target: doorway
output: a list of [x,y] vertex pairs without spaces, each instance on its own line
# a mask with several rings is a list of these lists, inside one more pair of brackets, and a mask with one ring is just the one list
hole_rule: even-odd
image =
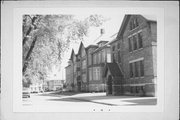
[[108,89],[107,90],[107,94],[112,94],[112,76],[110,75],[109,74],[107,83]]

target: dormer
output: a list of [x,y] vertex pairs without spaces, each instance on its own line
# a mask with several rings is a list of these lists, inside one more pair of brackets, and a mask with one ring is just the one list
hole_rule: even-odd
[[101,47],[105,45],[108,41],[100,41],[97,43],[99,48],[100,47]]

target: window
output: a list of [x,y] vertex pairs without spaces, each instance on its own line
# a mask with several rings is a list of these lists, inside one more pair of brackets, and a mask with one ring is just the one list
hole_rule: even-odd
[[128,38],[129,46],[129,52],[133,51],[132,50],[131,38]]
[[130,70],[129,69],[130,73],[129,71],[130,78],[137,77],[143,77],[144,75],[144,60],[139,60],[141,61],[137,61],[135,62],[129,63],[129,68]]
[[134,20],[133,18],[129,24],[129,29],[132,30],[139,26],[139,24],[137,18],[134,18]]
[[93,80],[92,79],[92,75],[93,77],[92,72],[92,68],[89,68],[89,81]]
[[138,33],[138,38],[139,48],[142,48],[143,47],[142,38],[142,33]]
[[92,64],[92,60],[91,57],[92,59],[91,54],[89,51],[88,58],[88,65],[91,65]]
[[97,80],[100,80],[100,68],[97,68]]
[[130,63],[130,77],[131,79],[134,75],[133,74],[133,63]]
[[116,62],[115,57],[115,53],[112,53],[113,63]]
[[99,51],[98,56],[98,63],[101,63],[101,51]]
[[129,52],[133,52],[131,51],[135,50],[139,49],[143,47],[143,43],[142,34],[141,32],[139,33],[138,33],[128,38],[129,48]]
[[135,64],[135,77],[138,77],[139,74],[137,73],[139,72],[138,69],[139,65],[138,67],[138,62],[133,63]]
[[93,57],[93,64],[96,64],[96,54],[94,54]]
[[100,80],[101,74],[100,76],[101,72],[100,74],[100,68],[98,67],[94,67],[93,70],[93,80]]
[[144,61],[140,61],[140,76],[144,76]]
[[82,81],[85,82],[86,82],[86,74],[83,74],[82,77]]
[[115,51],[115,46],[113,46],[112,49],[112,51]]
[[102,62],[105,62],[105,54],[106,54],[104,49],[102,52]]
[[98,58],[99,60],[98,55],[96,52],[95,56],[96,54],[96,65],[98,62]]
[[133,50],[136,50],[137,48],[137,43],[136,36],[133,36]]

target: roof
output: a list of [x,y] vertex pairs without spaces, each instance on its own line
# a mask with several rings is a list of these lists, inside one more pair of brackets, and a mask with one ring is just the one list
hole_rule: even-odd
[[79,55],[82,47],[82,45],[85,49],[86,52],[86,48],[84,46],[83,42],[81,42],[79,48],[77,55],[78,53]]
[[70,60],[74,59],[73,58],[73,54],[75,54],[74,51],[74,49],[72,49],[71,56],[70,55]]
[[[120,28],[118,34],[117,38],[119,35],[119,37],[123,35],[121,34],[123,34],[126,27],[130,19],[130,17],[134,14],[129,14],[125,15]],[[147,20],[147,21],[151,22],[155,22],[156,21],[156,17],[152,15],[138,15],[140,16]]]
[[117,63],[106,63],[105,67],[104,76],[106,76],[108,70],[109,70],[112,76],[115,77],[123,77],[123,75]]
[[107,43],[109,41],[100,40],[102,41],[97,42],[97,44],[103,43]]
[[99,46],[95,45],[90,45],[86,47],[87,51],[89,48],[93,48],[93,47],[97,48]]

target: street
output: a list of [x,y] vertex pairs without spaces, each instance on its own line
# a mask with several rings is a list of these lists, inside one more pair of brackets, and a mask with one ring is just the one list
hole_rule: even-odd
[[35,94],[31,94],[31,98],[23,98],[23,106],[36,106],[34,107],[47,106],[54,107],[68,105],[68,106],[75,105],[82,105],[84,106],[89,105],[102,107],[103,106],[122,106],[147,105],[156,105],[157,101],[158,100],[154,97],[147,97],[129,96],[106,96],[106,94],[104,93],[76,93],[66,92],[62,93],[50,92],[48,93],[43,93]]

